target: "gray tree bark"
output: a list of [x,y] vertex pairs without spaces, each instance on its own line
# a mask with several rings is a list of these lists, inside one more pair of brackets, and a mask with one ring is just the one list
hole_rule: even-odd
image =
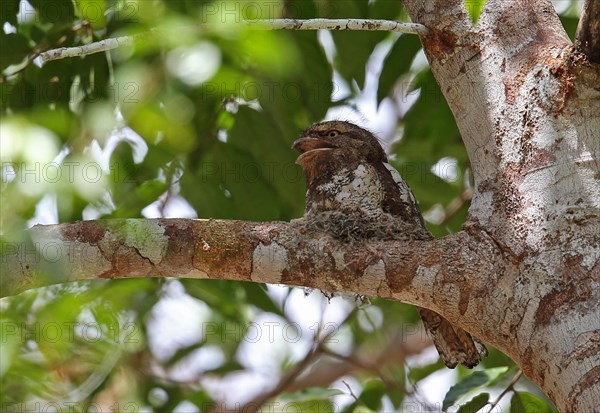
[[[508,304],[493,316],[503,333],[510,354],[527,376],[543,388],[561,411],[587,411],[600,407],[600,288],[600,120],[600,66],[590,63],[597,52],[592,41],[584,44],[587,55],[578,52],[567,36],[550,2],[543,0],[488,1],[476,27],[472,27],[462,1],[427,1],[405,0],[405,5],[414,21],[428,27],[432,34],[422,39],[431,67],[455,116],[472,163],[475,177],[475,191],[466,228],[476,228],[492,238],[503,255],[505,273],[486,275],[492,279],[499,279],[492,288],[487,306],[498,307],[499,301]],[[597,22],[590,2],[585,6],[589,13],[579,26],[579,46],[586,33],[597,33]]]
[[372,241],[360,246],[344,244],[326,236],[304,233],[300,224],[277,222],[261,223],[215,220],[140,220],[92,221],[33,227],[26,241],[4,242],[2,250],[2,296],[10,295],[38,286],[77,280],[155,276],[213,278],[307,286],[332,291],[346,291],[408,302],[434,310],[452,322],[505,352],[546,392],[561,412],[594,411],[600,404],[600,186],[600,66],[593,63],[567,37],[549,0],[488,0],[477,26],[473,27],[461,0],[404,0],[405,6],[414,22],[424,24],[430,32],[421,38],[431,67],[456,118],[471,161],[475,179],[475,190],[467,222],[461,232],[431,241]]

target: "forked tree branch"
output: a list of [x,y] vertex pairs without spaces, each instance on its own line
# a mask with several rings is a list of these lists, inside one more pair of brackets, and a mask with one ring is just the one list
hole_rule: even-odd
[[300,377],[289,386],[286,391],[297,391],[309,387],[319,387],[326,386],[343,376],[352,374],[364,370],[361,366],[369,365],[378,366],[384,369],[389,366],[397,365],[405,361],[407,357],[419,354],[433,344],[423,327],[415,326],[415,329],[403,330],[401,334],[390,338],[384,347],[375,354],[371,348],[359,348],[352,356],[359,362],[353,363],[342,362],[334,357],[327,357],[315,364],[307,375]]
[[[404,23],[395,21],[371,19],[311,19],[307,20],[285,19],[272,19],[270,20],[248,20],[243,22],[243,26],[260,30],[340,30],[363,31],[383,31],[423,35],[428,33],[427,28],[421,24],[411,23]],[[146,41],[157,37],[162,32],[159,30],[153,30],[134,35],[111,38],[81,46],[53,49],[40,54],[44,61],[56,60],[71,57],[79,57],[132,45],[137,42]],[[201,24],[203,25],[181,27],[182,31],[201,32],[215,30],[216,24]]]

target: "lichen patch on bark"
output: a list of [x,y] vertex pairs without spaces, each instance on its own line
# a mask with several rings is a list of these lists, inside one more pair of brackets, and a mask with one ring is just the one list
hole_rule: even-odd
[[359,286],[361,294],[370,295],[374,295],[380,297],[386,297],[390,296],[391,291],[387,283],[385,268],[385,264],[383,260],[379,260],[374,264],[369,265],[365,268],[362,276],[359,281]]
[[280,283],[282,278],[283,271],[288,267],[288,252],[286,248],[274,242],[268,245],[260,244],[254,249],[252,257],[252,265],[251,280],[256,282],[269,283]]
[[167,249],[169,239],[164,234],[164,229],[157,220],[125,220],[122,226],[117,230],[123,241],[123,245],[135,248],[140,256],[146,258],[154,265],[158,264],[162,259]]
[[433,298],[435,287],[436,281],[441,269],[441,264],[437,264],[430,267],[422,266],[418,266],[416,270],[416,274],[412,281],[420,286],[419,290],[422,297],[416,296],[416,300],[422,299],[425,295],[429,295]]

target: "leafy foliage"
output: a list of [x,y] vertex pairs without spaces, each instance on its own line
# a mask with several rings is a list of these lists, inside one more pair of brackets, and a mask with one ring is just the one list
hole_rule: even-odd
[[463,396],[469,392],[486,385],[491,384],[502,374],[506,372],[509,369],[505,367],[499,367],[501,368],[490,369],[482,371],[476,371],[466,377],[458,383],[450,388],[443,402],[443,409],[445,410],[452,405]]
[[523,392],[515,392],[511,399],[510,405],[510,409],[511,413],[527,413],[531,412],[542,413],[552,413],[556,411],[548,403],[537,396],[531,393]]
[[[295,18],[377,18],[407,20],[399,1],[378,0],[246,2],[195,0],[5,0],[0,3],[0,72],[2,163],[0,235],[3,250],[18,244],[23,253],[42,253],[40,244],[23,238],[23,229],[34,223],[66,222],[83,219],[176,216],[257,220],[289,220],[303,215],[305,183],[290,145],[304,127],[327,116],[329,110],[343,104],[353,107],[371,91],[365,89],[369,75],[379,80],[373,107],[392,105],[397,116],[386,119],[397,131],[383,139],[393,144],[389,159],[411,185],[436,237],[459,230],[468,210],[469,164],[454,119],[429,69],[424,66],[418,37],[380,32],[333,32],[331,47],[316,32],[251,31],[238,24],[242,19]],[[348,387],[334,376],[329,382],[272,395],[270,403],[292,403],[301,411],[379,411],[422,401],[422,384],[439,376],[443,363],[396,358],[380,366],[353,365],[361,354],[378,354],[397,338],[428,342],[417,327],[418,317],[412,306],[375,299],[364,309],[335,297],[331,303],[314,293],[306,299],[298,289],[232,282],[186,279],[180,281],[139,279],[77,283],[36,290],[0,301],[1,345],[0,354],[0,404],[43,410],[55,402],[65,411],[71,402],[78,412],[99,407],[104,409],[169,411],[193,407],[205,411],[241,394],[224,394],[214,383],[235,387],[237,377],[272,388],[273,377],[284,376],[309,357],[314,369],[338,354],[338,363],[355,366],[347,372]],[[459,368],[458,381],[447,393],[443,408],[466,401],[458,411],[476,411],[489,403],[489,393],[504,383],[494,381],[514,363],[494,349],[479,370],[469,375]],[[41,63],[38,55],[50,49],[83,45],[109,38],[151,31],[156,33],[133,45],[102,53]],[[511,396],[511,411],[552,411],[549,403],[520,390]],[[332,102],[332,91],[344,88],[331,79],[342,79],[351,90],[342,102]],[[562,20],[572,36],[577,21],[569,10]],[[466,3],[476,21],[484,1]],[[446,215],[446,207],[458,199],[462,203],[454,213]],[[212,30],[189,30],[200,22],[214,25]],[[273,331],[285,338],[269,340]],[[160,345],[172,335],[171,347]],[[52,275],[62,280],[60,267]]]
[[486,0],[465,0],[465,6],[470,15],[473,22],[476,23],[486,2]]

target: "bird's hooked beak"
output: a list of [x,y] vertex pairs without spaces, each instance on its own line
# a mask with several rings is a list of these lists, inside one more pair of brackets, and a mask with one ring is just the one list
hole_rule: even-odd
[[298,139],[293,143],[292,148],[300,152],[300,154],[296,161],[296,164],[302,165],[303,162],[311,158],[315,155],[320,152],[332,150],[336,147],[329,142],[322,139],[310,137],[303,137]]

